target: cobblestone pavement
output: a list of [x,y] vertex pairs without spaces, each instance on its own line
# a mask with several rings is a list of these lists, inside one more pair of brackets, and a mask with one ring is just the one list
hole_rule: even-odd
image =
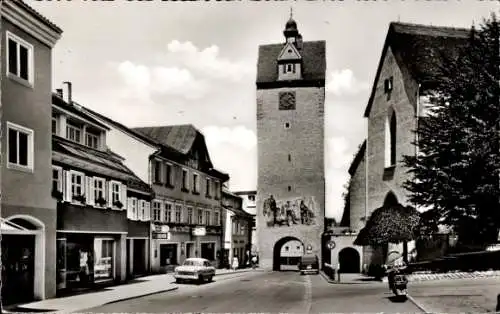
[[427,312],[436,313],[479,313],[494,312],[497,304],[497,295],[500,294],[500,278],[496,277],[484,278],[476,277],[472,280],[469,278],[464,278],[452,280],[441,280],[410,283],[409,288],[409,293],[414,300]]
[[[430,273],[423,273],[417,274],[415,273],[408,276],[408,280],[413,282],[428,281],[432,280],[455,279],[471,279],[492,278],[497,277],[497,280],[500,280],[500,271],[476,271],[474,272],[455,272],[434,274]],[[383,281],[387,283],[387,278],[384,278]]]

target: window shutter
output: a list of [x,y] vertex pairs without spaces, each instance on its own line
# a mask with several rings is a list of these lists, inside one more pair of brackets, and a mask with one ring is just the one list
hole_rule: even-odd
[[88,176],[84,176],[84,193],[86,200],[86,204],[91,204],[90,197],[91,199],[90,185],[91,181],[91,177]]
[[145,202],[146,206],[145,215],[145,220],[148,221],[151,219],[151,213],[150,215],[151,207],[151,203],[149,202]]
[[72,200],[71,189],[71,175],[70,171],[65,171],[64,174],[65,181],[63,189],[65,191],[64,194],[64,201],[68,201],[68,202]]
[[107,203],[109,208],[112,208],[112,186],[111,181],[106,181],[105,186],[105,194],[107,194]]
[[88,192],[87,199],[90,205],[94,206],[95,204],[95,185],[94,180],[96,180],[92,177],[87,177],[87,178],[89,182],[89,188]]
[[123,205],[122,210],[125,210],[127,207],[127,185],[123,184],[120,184],[120,194],[121,192],[120,199],[120,203],[121,201]]

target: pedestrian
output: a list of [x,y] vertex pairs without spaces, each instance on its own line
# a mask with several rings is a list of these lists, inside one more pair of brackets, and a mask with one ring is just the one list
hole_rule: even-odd
[[257,257],[255,254],[252,258],[252,268],[255,269],[257,265]]
[[232,263],[232,268],[234,272],[239,266],[239,262],[237,257],[234,257]]

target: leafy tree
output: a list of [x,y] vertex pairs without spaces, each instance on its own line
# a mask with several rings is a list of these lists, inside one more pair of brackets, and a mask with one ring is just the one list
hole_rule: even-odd
[[499,26],[496,17],[493,13],[490,19],[485,19],[478,29],[473,26],[467,42],[455,56],[442,55],[443,61],[435,78],[436,86],[428,94],[431,104],[428,116],[420,118],[417,132],[419,152],[417,156],[404,156],[403,163],[409,168],[413,178],[405,182],[404,186],[410,193],[410,201],[415,205],[432,208],[422,215],[420,231],[426,233],[436,231],[438,223],[450,227],[459,234],[459,241],[463,243],[489,243],[496,240],[500,224],[499,187],[500,163],[499,148],[500,87]]

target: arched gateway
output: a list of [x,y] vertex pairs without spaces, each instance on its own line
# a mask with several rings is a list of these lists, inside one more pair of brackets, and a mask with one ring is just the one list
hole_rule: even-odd
[[[295,237],[288,236],[281,239],[275,243],[273,251],[273,270],[278,271],[287,269],[288,270],[290,269],[290,265],[294,270],[297,270],[293,267],[299,263],[300,258],[304,253],[304,246],[302,242]],[[284,267],[288,266],[288,268]]]

